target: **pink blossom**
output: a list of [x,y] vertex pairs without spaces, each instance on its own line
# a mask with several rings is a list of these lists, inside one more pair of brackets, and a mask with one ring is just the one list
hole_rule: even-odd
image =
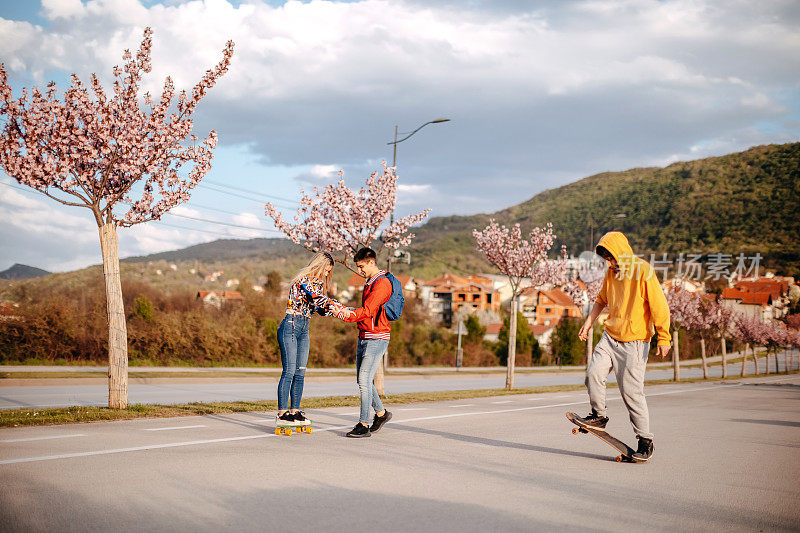
[[342,180],[327,186],[321,191],[314,187],[314,196],[303,193],[294,223],[287,222],[271,203],[265,204],[265,214],[273,219],[275,226],[294,242],[312,251],[343,252],[341,262],[346,265],[348,253],[352,254],[361,247],[371,246],[377,239],[390,249],[408,245],[415,235],[408,232],[411,227],[425,219],[430,212],[429,208],[420,213],[403,217],[387,227],[380,229],[395,208],[397,176],[393,167],[388,167],[383,163],[381,172],[373,172],[360,190],[354,191],[347,187]]
[[568,271],[566,259],[566,248],[562,246],[560,259],[549,260],[547,256],[555,240],[552,228],[552,224],[548,223],[544,228],[534,227],[527,240],[523,239],[520,224],[516,224],[510,228],[498,224],[494,219],[490,219],[490,223],[483,231],[473,230],[477,249],[485,255],[488,261],[498,268],[501,272],[509,278],[514,297],[518,296],[525,287],[522,286],[524,278],[530,278],[530,287],[540,287],[547,284],[565,287],[574,301],[580,298],[574,274]]
[[[58,99],[54,83],[49,83],[44,93],[37,88],[21,91],[18,99],[14,100],[4,65],[0,64],[0,113],[5,119],[0,138],[0,166],[20,183],[29,186],[62,203],[91,209],[99,225],[113,222],[121,226],[127,226],[159,218],[173,207],[189,199],[189,194],[210,169],[218,134],[213,130],[199,145],[192,134],[194,110],[205,94],[228,69],[233,51],[233,42],[229,41],[223,51],[223,59],[203,76],[188,97],[183,91],[177,101],[177,112],[170,112],[175,93],[173,82],[169,76],[165,81],[161,97],[154,101],[148,93],[143,98],[146,109],[140,107],[139,94],[142,75],[151,71],[152,30],[146,27],[141,45],[135,56],[127,49],[123,55],[124,67],[114,66],[113,94],[109,97],[93,73],[88,87],[73,73],[70,87],[64,92],[63,101]],[[141,191],[137,200],[132,199],[134,185]],[[127,211],[116,212],[119,203],[128,205]],[[188,174],[181,172],[191,164]]]

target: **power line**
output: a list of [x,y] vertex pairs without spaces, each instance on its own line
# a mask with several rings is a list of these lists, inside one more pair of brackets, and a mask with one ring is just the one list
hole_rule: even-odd
[[250,226],[229,223],[216,221],[195,217],[173,213],[168,212],[164,214],[176,217],[199,221],[209,223],[233,227],[248,229],[258,231],[274,233],[283,233],[278,230],[263,229]]
[[299,204],[296,200],[289,199],[267,194],[257,191],[236,186],[213,181],[209,179],[205,179],[204,182],[221,187],[225,187],[243,192],[244,192],[277,200],[285,201],[294,204]]
[[158,224],[184,230],[189,231],[205,233],[227,237],[232,238],[230,234],[225,233],[211,230],[203,229],[198,229],[177,225],[166,222],[159,220],[155,220],[151,222],[159,223]]
[[[191,207],[195,207],[198,208],[203,209],[210,210],[226,214],[235,215],[240,215],[243,213],[238,213],[234,212],[213,207],[200,205],[198,204],[192,203]],[[189,205],[186,205],[186,207],[190,207]]]
[[[264,200],[254,198],[250,196],[247,196],[220,188],[214,185],[208,185],[200,183],[198,187],[204,188],[212,191],[243,199],[249,200],[263,205]],[[274,204],[278,207],[289,209],[296,209],[296,206],[289,206],[278,204]]]
[[[223,187],[217,185],[200,183],[198,186],[212,191],[221,193],[236,197],[241,198],[260,203],[264,202],[264,199],[242,194],[228,190]],[[278,203],[274,203],[275,206],[287,209],[296,209],[299,204],[299,202],[289,200],[285,200],[294,205],[286,205]],[[260,195],[266,198],[272,198],[268,195]],[[261,194],[259,193],[251,192],[250,194]]]
[[[215,224],[252,230],[261,232],[276,233],[283,233],[278,230],[265,229],[242,225],[216,221],[202,218],[167,212],[166,214],[171,216]],[[35,192],[31,189],[18,186],[13,184],[0,181],[0,184],[26,192]],[[239,214],[213,208],[207,208],[235,215]],[[209,231],[207,230],[194,229],[183,227],[178,227],[182,229],[188,229],[192,231]],[[215,233],[228,236],[229,235],[216,232],[210,232]]]

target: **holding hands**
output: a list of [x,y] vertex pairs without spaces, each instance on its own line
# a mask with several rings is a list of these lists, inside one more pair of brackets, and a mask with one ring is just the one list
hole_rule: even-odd
[[341,320],[348,318],[354,313],[353,309],[345,306],[335,301],[331,300],[329,304],[329,309],[332,314]]

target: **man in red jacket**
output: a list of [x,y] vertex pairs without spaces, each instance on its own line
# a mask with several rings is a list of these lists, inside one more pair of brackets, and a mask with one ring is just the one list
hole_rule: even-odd
[[[378,268],[376,261],[376,254],[371,248],[362,248],[354,255],[354,260],[360,274],[367,279],[363,291],[361,308],[344,310],[336,315],[346,322],[356,322],[359,330],[359,337],[356,356],[357,370],[357,379],[361,398],[360,421],[346,436],[355,438],[367,437],[381,428],[393,415],[383,406],[373,381],[383,355],[387,349],[389,344],[391,327],[383,306],[392,295],[392,285],[389,279],[385,276],[386,272]],[[374,410],[375,414],[371,427],[369,421],[371,406]]]

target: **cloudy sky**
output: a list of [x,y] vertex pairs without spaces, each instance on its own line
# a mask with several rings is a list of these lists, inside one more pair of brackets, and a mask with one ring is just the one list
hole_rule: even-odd
[[[485,213],[521,202],[537,193],[601,171],[656,165],[737,151],[759,144],[798,141],[800,134],[800,5],[796,1],[681,0],[495,1],[264,1],[10,0],[0,2],[0,55],[15,90],[54,81],[63,88],[72,72],[85,79],[95,71],[109,88],[111,71],[125,48],[136,49],[146,26],[154,28],[153,69],[145,86],[157,95],[165,77],[172,74],[178,88],[189,88],[220,59],[226,40],[237,43],[230,70],[200,105],[195,128],[200,136],[215,128],[220,138],[214,168],[189,202],[161,221],[121,230],[121,257],[152,253],[225,237],[276,236],[262,208],[272,197],[287,214],[292,213],[302,189],[333,182],[339,169],[350,186],[356,186],[392,155],[389,145],[396,124],[404,133],[438,116],[452,121],[428,126],[398,147],[399,215],[431,207],[434,215]],[[0,270],[18,262],[60,272],[100,262],[96,225],[85,210],[61,207],[0,173]]]

